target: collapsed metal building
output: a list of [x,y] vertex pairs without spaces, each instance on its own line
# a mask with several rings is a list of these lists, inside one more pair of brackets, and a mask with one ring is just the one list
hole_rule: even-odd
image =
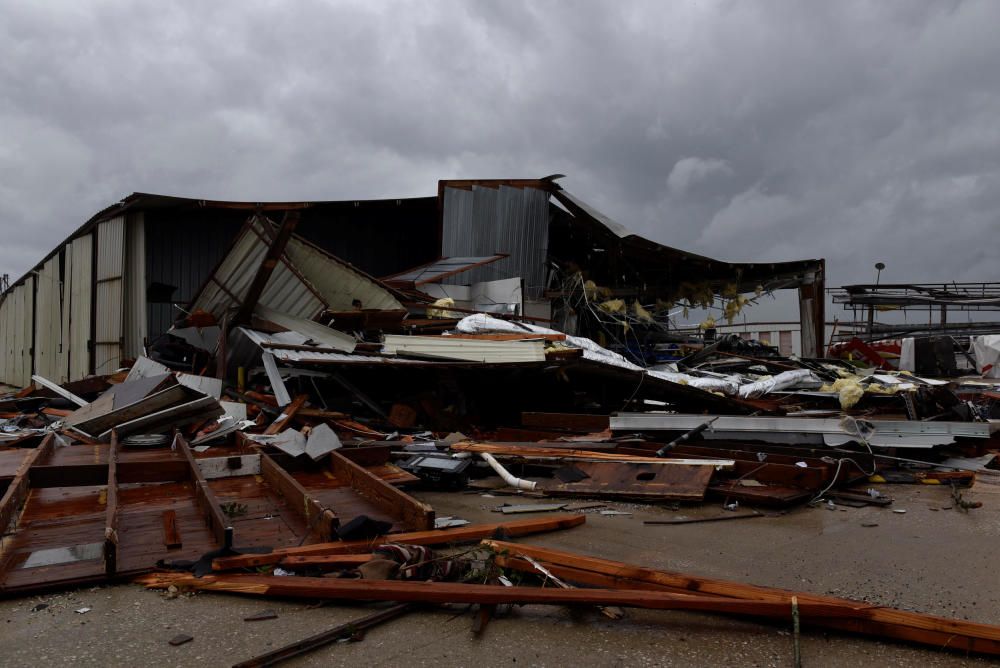
[[[569,294],[598,288],[603,296],[624,302],[698,305],[708,295],[735,295],[783,289],[798,289],[803,357],[822,356],[824,311],[824,261],[820,259],[778,263],[735,263],[716,260],[658,244],[628,231],[561,187],[552,179],[440,180],[437,196],[403,199],[295,202],[229,202],[135,193],[95,214],[0,296],[0,382],[25,387],[34,373],[62,383],[111,372],[143,354],[149,342],[163,335],[204,287],[247,225],[257,216],[275,219],[296,212],[296,235],[363,274],[387,278],[392,285],[406,285],[409,270],[436,266],[442,275],[428,296],[453,295],[471,311],[500,309],[570,330],[581,326],[567,307]],[[427,303],[398,302],[412,314],[427,312]],[[463,271],[451,276],[448,259]],[[282,256],[289,273],[296,268]],[[468,286],[485,286],[478,293]]]

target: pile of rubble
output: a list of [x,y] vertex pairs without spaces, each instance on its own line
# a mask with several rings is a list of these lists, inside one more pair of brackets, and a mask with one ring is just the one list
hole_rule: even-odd
[[479,525],[443,516],[413,495],[423,489],[473,491],[513,500],[496,508],[503,515],[600,509],[610,502],[719,505],[719,513],[707,518],[666,520],[670,523],[762,517],[802,504],[891,505],[891,497],[870,487],[874,482],[952,485],[958,510],[970,510],[960,491],[978,481],[996,482],[1000,394],[994,381],[945,381],[837,360],[796,358],[726,337],[705,345],[690,344],[677,362],[644,365],[585,337],[569,335],[513,314],[468,313],[420,287],[450,272],[444,261],[380,282],[295,237],[254,219],[173,329],[125,369],[61,385],[35,375],[33,385],[0,398],[0,525],[4,530],[0,567],[0,593],[14,595],[139,577],[149,587],[231,592],[245,595],[396,602],[391,608],[247,665],[265,665],[400,615],[420,604],[478,604],[480,630],[496,605],[520,603],[596,606],[611,617],[619,607],[691,610],[781,620],[986,654],[1000,654],[1000,629],[845,600],[698,578],[507,541],[514,537],[584,525],[586,515],[572,514]]

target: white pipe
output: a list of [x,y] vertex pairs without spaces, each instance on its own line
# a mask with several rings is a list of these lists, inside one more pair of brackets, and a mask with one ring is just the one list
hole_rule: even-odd
[[479,453],[480,455],[507,484],[518,489],[532,491],[536,489],[537,483],[515,477],[508,471],[489,453]]

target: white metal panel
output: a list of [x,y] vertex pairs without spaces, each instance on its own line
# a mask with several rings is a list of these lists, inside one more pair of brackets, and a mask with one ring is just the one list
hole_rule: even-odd
[[146,240],[144,220],[144,214],[140,212],[129,216],[126,229],[124,268],[124,356],[136,359],[144,353],[143,345],[147,334],[146,269]]
[[34,289],[36,281],[33,276],[26,279],[24,289],[24,316],[22,322],[24,333],[25,346],[22,355],[22,372],[23,380],[21,384],[25,386],[31,383],[31,378],[33,366],[33,328],[35,311],[34,306]]
[[71,298],[70,286],[72,278],[72,244],[67,244],[62,253],[64,258],[63,265],[62,282],[60,292],[60,307],[59,350],[57,366],[58,372],[56,380],[60,383],[64,383],[70,381],[70,370],[69,366],[70,354],[70,345],[69,334],[70,330]]
[[31,352],[33,341],[34,277],[29,275],[22,284],[15,287],[10,293],[8,299],[12,304],[13,317],[8,320],[8,338],[12,340],[13,344],[8,360],[7,383],[20,387],[27,386],[31,382],[32,362]]
[[[335,310],[350,310],[354,299],[361,300],[363,308],[398,309],[404,308],[383,285],[298,237],[293,236],[289,241],[282,259],[274,269],[259,299],[260,304],[290,316],[311,319],[328,307]],[[267,252],[266,220],[256,219],[245,229],[195,301],[193,307],[210,312],[221,321],[227,310],[235,307],[248,290]]]
[[10,383],[19,387],[24,386],[24,376],[22,366],[22,358],[24,346],[24,331],[22,326],[24,313],[24,290],[23,285],[17,285],[12,291],[11,297],[14,314],[11,323],[11,333],[12,347],[10,361]]
[[123,287],[125,224],[125,216],[119,216],[99,224],[97,228],[97,258],[95,294],[96,300],[96,308],[94,362],[94,374],[105,374],[114,372],[120,364],[122,355],[124,309],[123,304]]
[[50,380],[58,382],[60,378],[59,358],[61,345],[61,286],[59,260],[58,253],[42,266],[37,275],[37,284],[35,294],[34,351],[34,372]]
[[349,265],[336,260],[331,256],[318,248],[301,239],[292,237],[286,248],[285,254],[291,263],[319,292],[332,310],[350,310],[354,299],[360,300],[364,309],[394,310],[404,308],[400,302],[385,288]]
[[86,235],[72,241],[67,247],[70,259],[68,292],[70,301],[68,326],[64,330],[64,350],[68,356],[67,362],[70,380],[78,380],[88,375],[90,371],[90,349],[93,288],[93,239],[92,235]]
[[0,296],[0,383],[13,385],[14,383],[9,374],[11,363],[13,344],[9,324],[12,320],[14,310],[12,294],[4,296]]

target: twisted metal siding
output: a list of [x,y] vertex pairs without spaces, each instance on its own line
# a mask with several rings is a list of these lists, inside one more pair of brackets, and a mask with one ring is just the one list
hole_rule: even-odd
[[476,283],[520,276],[525,284],[525,297],[537,300],[543,293],[547,274],[546,261],[548,249],[549,194],[542,190],[528,187],[520,188],[501,186],[497,188],[474,186],[470,190],[446,187],[444,192],[442,246],[442,255],[446,257],[461,256],[485,256],[497,253],[508,253],[510,257],[487,266],[477,268],[444,282],[452,285]]
[[123,281],[125,246],[125,216],[118,216],[97,225],[97,264],[95,292],[96,298],[95,342],[94,353],[94,372],[98,374],[112,373],[119,367],[122,355],[124,306],[123,301]]

